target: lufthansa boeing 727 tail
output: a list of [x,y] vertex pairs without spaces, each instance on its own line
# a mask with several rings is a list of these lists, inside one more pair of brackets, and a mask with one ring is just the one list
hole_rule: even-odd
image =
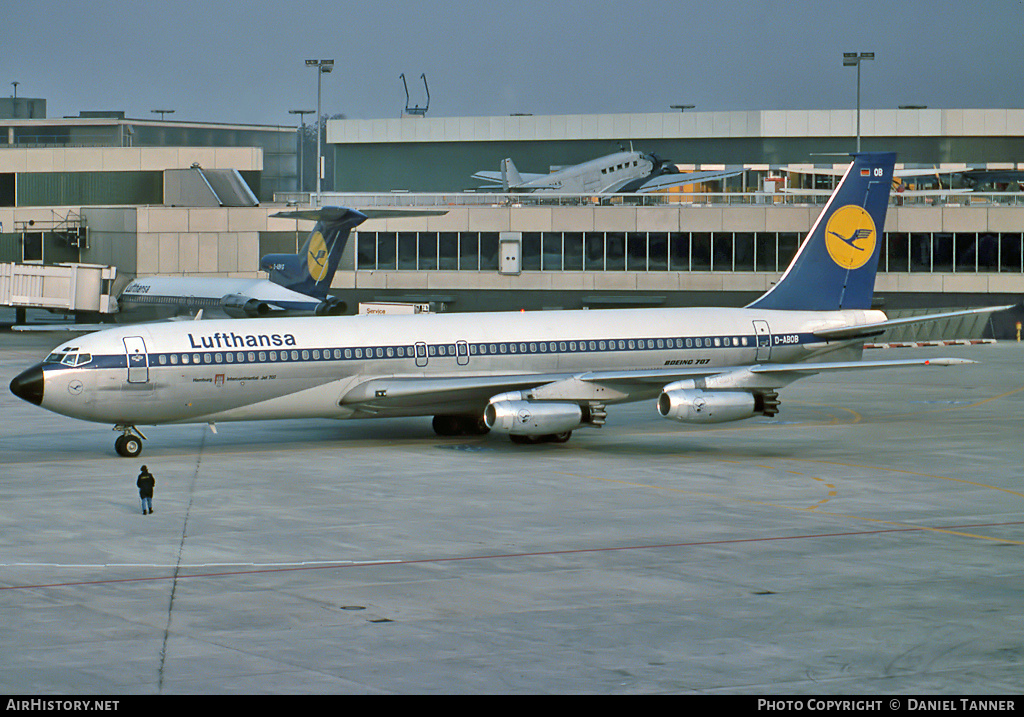
[[302,219],[314,219],[317,223],[308,236],[302,250],[297,254],[273,254],[264,256],[261,260],[260,268],[269,274],[270,281],[291,290],[320,299],[326,298],[340,259],[352,229],[367,219],[367,215],[354,209],[342,207],[325,207],[321,209],[279,213],[272,216]]
[[895,160],[895,153],[858,153],[782,278],[765,294],[748,307],[754,309],[831,311],[845,309],[869,309],[871,304]]

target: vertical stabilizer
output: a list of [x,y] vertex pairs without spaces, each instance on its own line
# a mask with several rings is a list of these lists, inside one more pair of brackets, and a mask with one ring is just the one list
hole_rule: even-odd
[[814,310],[869,309],[871,304],[895,161],[895,153],[858,153],[805,239],[787,270],[775,285],[747,308],[787,310]]
[[317,210],[303,210],[275,214],[280,217],[315,220],[316,224],[308,236],[302,250],[297,254],[278,254],[264,256],[261,260],[261,269],[268,272],[271,281],[294,291],[322,299],[326,298],[352,229],[367,219],[367,215],[355,210],[343,207],[324,207]]
[[511,158],[506,158],[501,163],[501,171],[503,188],[506,193],[522,185],[523,181]]

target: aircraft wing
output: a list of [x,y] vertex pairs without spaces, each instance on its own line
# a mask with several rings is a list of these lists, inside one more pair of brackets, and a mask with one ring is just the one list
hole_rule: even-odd
[[645,193],[673,187],[704,182],[716,181],[742,174],[744,170],[724,170],[722,171],[705,171],[674,173],[659,175],[647,181],[638,189],[636,193]]
[[976,363],[970,360],[954,358],[921,358],[895,360],[767,364],[723,367],[679,367],[643,370],[599,371],[571,374],[532,374],[499,376],[401,377],[381,377],[368,380],[354,387],[344,395],[340,404],[370,416],[401,415],[406,412],[416,416],[423,408],[454,413],[479,411],[497,394],[520,391],[527,400],[614,403],[657,396],[665,386],[686,379],[702,382],[710,388],[743,390],[780,388],[802,377],[828,372],[930,366],[946,366]]

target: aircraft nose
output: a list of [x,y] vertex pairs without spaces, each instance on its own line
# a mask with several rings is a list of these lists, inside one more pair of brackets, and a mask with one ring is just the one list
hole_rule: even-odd
[[41,405],[43,397],[44,385],[44,378],[43,371],[40,365],[36,365],[24,371],[13,379],[10,384],[10,390],[17,396],[26,401],[37,405]]

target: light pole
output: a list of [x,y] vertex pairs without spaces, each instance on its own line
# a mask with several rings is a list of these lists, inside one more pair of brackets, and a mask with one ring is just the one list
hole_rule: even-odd
[[859,53],[854,52],[852,53],[843,53],[843,66],[857,66],[857,94],[856,98],[857,124],[857,152],[859,153],[861,149],[860,99],[860,65],[863,60],[874,60],[875,56],[874,52],[866,53],[865,52]]
[[317,67],[318,86],[317,97],[317,113],[318,117],[317,128],[317,188],[316,192],[317,202],[317,206],[320,206],[321,200],[321,181],[322,173],[321,140],[321,129],[320,125],[322,121],[321,100],[321,79],[323,74],[333,71],[334,59],[306,59],[306,66]]
[[299,171],[299,177],[297,187],[297,191],[302,192],[304,184],[304,115],[313,113],[313,110],[289,110],[289,114],[300,115]]
[[176,111],[173,109],[153,109],[150,113],[160,114],[161,121],[163,121],[165,114],[172,114]]

